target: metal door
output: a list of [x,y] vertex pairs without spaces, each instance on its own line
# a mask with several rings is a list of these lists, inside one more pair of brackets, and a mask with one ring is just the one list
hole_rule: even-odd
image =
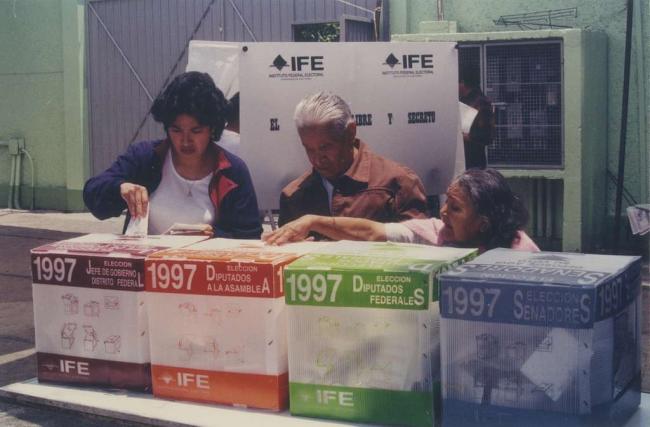
[[340,19],[340,41],[349,42],[376,41],[375,34],[374,20],[369,18],[348,16],[344,14]]

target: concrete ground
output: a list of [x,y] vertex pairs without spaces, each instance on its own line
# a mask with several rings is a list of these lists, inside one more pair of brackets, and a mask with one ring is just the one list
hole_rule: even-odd
[[[51,212],[32,213],[5,209],[0,211],[0,386],[36,377],[30,264],[29,251],[33,248],[51,242],[93,232],[120,232],[123,219],[115,219],[101,222],[95,219],[89,214],[66,214]],[[0,400],[0,426],[62,426],[79,425],[108,427],[116,424],[115,420],[85,416],[66,411],[31,406],[12,401]]]

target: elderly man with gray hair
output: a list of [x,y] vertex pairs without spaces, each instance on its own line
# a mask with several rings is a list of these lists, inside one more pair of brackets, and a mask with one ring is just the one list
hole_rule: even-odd
[[306,214],[366,218],[381,222],[397,222],[409,219],[426,217],[426,200],[422,182],[412,170],[389,159],[374,154],[367,145],[356,137],[356,122],[347,103],[338,96],[328,92],[319,92],[301,99],[295,110],[294,119],[303,146],[313,168],[287,185],[281,193],[279,224],[283,225]]

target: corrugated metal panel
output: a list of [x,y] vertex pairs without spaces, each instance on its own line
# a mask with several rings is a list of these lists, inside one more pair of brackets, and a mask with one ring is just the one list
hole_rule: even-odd
[[343,16],[341,19],[341,40],[347,42],[351,42],[374,41],[374,26],[373,21],[362,18],[350,17]]
[[[136,72],[151,97],[156,97],[169,74],[176,75],[183,71],[187,63],[187,54],[183,54],[173,74],[172,69],[207,7],[213,4],[194,38],[206,40],[249,41],[254,40],[235,10],[237,9],[257,41],[292,41],[292,24],[299,22],[339,22],[342,15],[372,18],[370,13],[335,0],[94,0],[88,2],[87,18],[88,38],[88,71],[90,122],[91,173],[95,174],[105,169],[133,141],[163,137],[162,127],[147,115],[151,102],[135,76]],[[366,9],[373,10],[377,0],[345,0]],[[124,52],[124,60],[115,44]],[[355,34],[362,32],[356,29],[350,30]]]
[[[151,96],[155,98],[206,7],[210,4],[210,0],[121,0],[116,1],[97,1],[89,3],[88,20],[89,43],[88,56],[88,66],[90,102],[90,131],[92,160],[91,169],[94,174],[108,166],[126,147],[131,140],[153,139],[163,136],[162,128],[149,117],[136,134],[152,103],[136,77],[136,73]],[[177,68],[176,73],[183,70],[187,61],[185,56]],[[216,1],[210,13],[217,12],[220,1]],[[116,44],[123,51],[124,58],[120,54]],[[127,65],[128,60],[135,73]]]
[[367,17],[371,17],[370,13],[348,4],[350,3],[368,10],[374,10],[377,4],[376,0],[348,0],[341,2],[334,0],[294,0],[295,22],[303,23],[308,22],[338,22],[341,15],[346,15]]

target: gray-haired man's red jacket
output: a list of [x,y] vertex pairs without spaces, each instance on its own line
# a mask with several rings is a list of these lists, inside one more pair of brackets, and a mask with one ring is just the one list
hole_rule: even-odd
[[307,214],[313,214],[329,216],[343,216],[365,218],[381,222],[397,222],[414,218],[426,218],[426,198],[422,182],[412,170],[394,161],[372,153],[366,144],[357,139],[358,152],[352,165],[334,184],[331,211],[328,196],[320,175],[315,171],[307,172],[289,184],[283,189],[280,200],[279,224],[281,225]]

